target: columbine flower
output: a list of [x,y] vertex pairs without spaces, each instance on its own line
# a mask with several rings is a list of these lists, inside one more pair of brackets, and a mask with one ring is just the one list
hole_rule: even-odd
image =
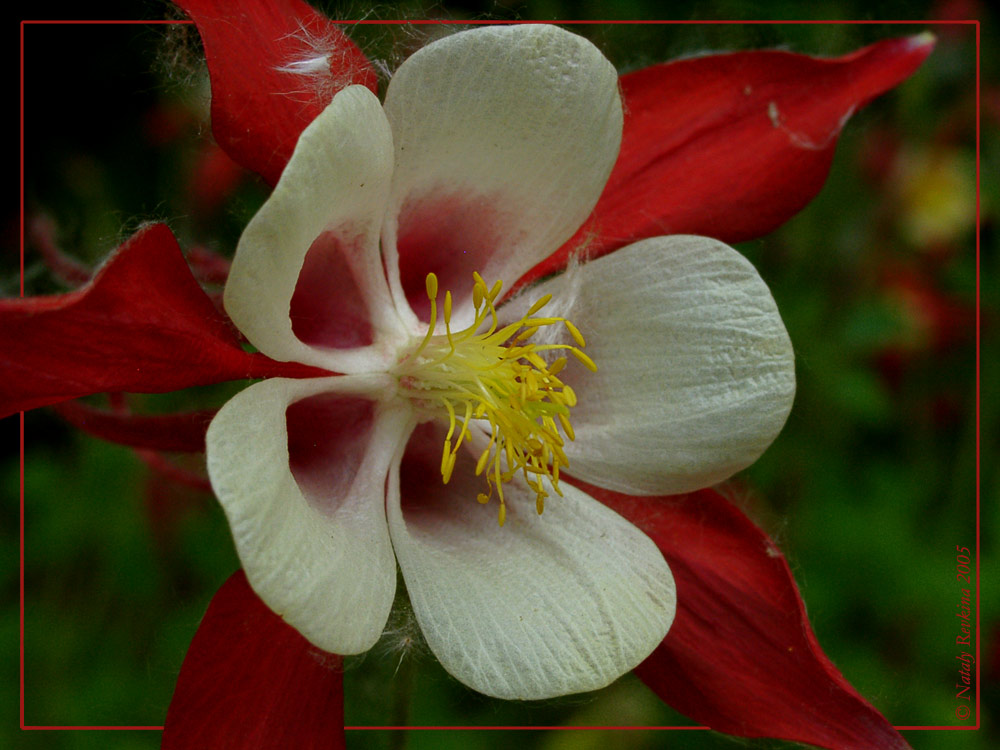
[[[273,594],[283,576],[301,597],[294,621],[322,631],[335,594],[362,606],[385,594],[392,542],[428,633],[446,664],[479,648],[486,668],[539,658],[527,674],[540,692],[584,688],[544,646],[572,653],[589,666],[595,650],[631,634],[636,657],[644,634],[615,611],[597,625],[576,615],[613,609],[592,580],[621,595],[620,581],[599,566],[610,557],[634,575],[642,563],[664,570],[639,534],[588,501],[583,492],[643,530],[670,563],[678,594],[670,633],[634,671],[657,695],[694,721],[734,735],[778,737],[830,748],[907,747],[903,738],[840,675],[817,644],[788,565],[772,540],[717,491],[638,496],[702,486],[754,459],[784,410],[750,398],[768,347],[746,346],[754,322],[770,317],[783,348],[787,345],[764,286],[740,256],[710,240],[651,238],[664,233],[707,234],[731,243],[763,236],[798,212],[822,187],[840,130],[858,107],[911,75],[933,48],[933,36],[887,39],[833,60],[771,50],[707,55],[651,66],[619,78],[626,116],[620,152],[600,198],[577,233],[523,276],[516,277],[561,242],[591,206],[619,135],[598,117],[618,114],[605,63],[586,45],[553,29],[491,32],[568,45],[547,58],[514,50],[450,61],[475,34],[436,45],[407,64],[390,88],[388,125],[372,98],[351,88],[332,105],[344,117],[315,126],[371,150],[337,149],[327,138],[299,148],[341,161],[289,159],[304,130],[349,82],[376,88],[374,67],[334,23],[299,0],[248,0],[222,8],[213,0],[178,0],[199,28],[212,81],[212,133],[228,155],[272,184],[287,176],[254,225],[275,253],[238,261],[230,298],[243,297],[243,317],[260,321],[250,338],[287,362],[245,351],[195,277],[217,279],[226,264],[186,256],[165,224],[148,225],[123,244],[83,287],[61,296],[0,300],[0,416],[50,404],[91,434],[148,451],[203,451],[206,412],[154,415],[104,410],[68,399],[97,393],[162,392],[247,377],[313,379],[255,385],[218,416],[213,436],[225,435],[225,414],[246,409],[269,431],[242,425],[212,450],[216,477],[249,484],[239,473],[271,474],[245,498],[269,507],[271,523],[235,527]],[[321,652],[264,605],[238,570],[217,592],[188,651],[166,721],[164,748],[343,745],[340,657]],[[563,600],[532,633],[533,595],[544,602],[563,583],[590,591],[586,602]],[[488,378],[469,367],[469,344],[496,336]],[[582,555],[601,534],[635,540],[642,554],[613,557],[603,544]],[[348,531],[370,524],[380,542],[331,570],[360,546]],[[650,631],[666,629],[670,608],[640,601]],[[317,558],[306,545],[268,544],[265,535],[308,538],[332,552]],[[467,405],[457,384],[478,380],[497,387]],[[533,289],[529,283],[566,269],[572,253],[594,259]],[[553,321],[497,333],[534,311]],[[326,597],[317,593],[298,567],[332,581]],[[510,674],[468,676],[458,676],[513,688]],[[545,349],[553,344],[574,347],[597,364],[592,374],[569,349]],[[601,105],[567,117],[589,90]],[[372,606],[361,620],[373,638],[381,626]],[[631,660],[625,649],[603,666],[618,672]],[[566,64],[591,61],[596,83]],[[367,117],[368,131],[346,127],[351,113]],[[494,651],[478,645],[481,636],[496,638]],[[507,518],[497,525],[501,487]],[[267,503],[283,492],[299,503]],[[398,159],[385,152],[389,130]]]
[[567,474],[609,489],[639,494],[679,493],[710,485],[751,463],[779,432],[792,402],[794,378],[791,345],[769,292],[750,264],[725,244],[699,237],[654,237],[573,269],[506,302],[502,292],[569,239],[594,207],[618,154],[623,118],[615,69],[589,42],[554,26],[535,25],[468,30],[427,46],[403,64],[392,79],[383,105],[363,86],[348,87],[305,129],[273,193],[247,228],[239,244],[225,293],[225,309],[250,342],[272,358],[317,366],[343,375],[302,380],[276,378],[253,385],[223,406],[207,433],[211,482],[228,516],[247,579],[265,602],[321,649],[347,654],[365,651],[378,640],[393,602],[397,560],[426,642],[451,674],[481,692],[504,698],[539,698],[599,688],[638,664],[662,641],[675,612],[673,577],[656,546],[634,526],[565,480]]

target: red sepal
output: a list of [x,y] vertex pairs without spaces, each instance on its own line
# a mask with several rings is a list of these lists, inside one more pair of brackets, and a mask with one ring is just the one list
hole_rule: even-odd
[[332,750],[345,747],[341,658],[315,648],[268,608],[250,588],[242,571],[236,572],[216,593],[185,657],[165,723],[161,750],[252,750],[295,748],[299,750]]
[[561,249],[527,275],[522,283],[563,268],[570,253],[582,248],[588,257],[596,257],[640,239],[670,234],[698,234],[734,243],[765,235],[792,217],[818,193],[827,178],[838,135],[850,116],[869,100],[899,84],[917,69],[933,48],[932,36],[885,40],[840,58],[822,59],[781,51],[736,52],[674,61],[624,75],[621,80],[626,115],[620,154],[602,196],[588,221]]
[[116,250],[92,280],[80,289],[61,295],[0,300],[0,416],[81,396],[104,392],[164,392],[222,381],[281,375],[297,378],[327,372],[295,363],[280,363],[258,354],[244,352],[230,326],[196,282],[171,231],[163,223],[146,226]]
[[839,750],[879,748],[891,750],[909,746],[881,715],[856,692],[822,652],[813,633],[788,564],[774,542],[736,508],[712,489],[673,497],[631,497],[587,485],[574,479],[574,483],[642,529],[660,547],[676,581],[678,606],[676,618],[664,642],[634,671],[658,696],[685,715],[720,732],[747,737],[772,737]]
[[211,284],[224,285],[227,281],[231,266],[231,261],[206,247],[200,246],[192,246],[187,249],[187,259],[194,276],[203,284]]
[[173,461],[164,454],[156,451],[137,449],[136,454],[151,470],[161,477],[175,484],[208,493],[213,491],[210,480],[204,473],[186,468]]
[[152,415],[145,415],[117,412],[100,409],[78,401],[66,401],[53,405],[54,410],[67,421],[83,431],[101,439],[140,449],[174,452],[203,452],[205,448],[205,432],[216,411],[205,411]]
[[303,129],[325,108],[335,92],[351,84],[362,84],[375,92],[377,85],[376,73],[363,53],[333,22],[300,0],[175,0],[197,26],[204,45],[212,89],[211,113],[213,133],[217,142],[238,163],[260,174],[268,183],[275,185]]

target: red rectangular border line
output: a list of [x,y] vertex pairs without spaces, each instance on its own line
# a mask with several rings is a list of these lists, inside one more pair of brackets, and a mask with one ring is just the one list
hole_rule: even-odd
[[[975,535],[977,572],[976,595],[976,724],[966,726],[894,725],[897,730],[975,731],[981,728],[981,586],[980,550],[981,536],[981,418],[981,311],[980,307],[981,189],[980,155],[981,151],[981,22],[976,20],[722,20],[705,21],[685,20],[592,20],[588,21],[556,20],[546,22],[569,25],[625,24],[648,25],[794,25],[974,25],[976,40],[975,80],[976,218],[975,245],[976,284],[975,343],[975,423],[976,445],[975,468]],[[19,416],[19,684],[19,725],[21,730],[76,731],[87,730],[110,731],[146,730],[162,731],[164,726],[49,726],[25,724],[24,661],[24,411]],[[22,20],[20,24],[20,114],[19,224],[20,246],[20,298],[24,297],[24,31],[25,25],[191,25],[189,20],[79,20]],[[345,730],[363,731],[420,730],[679,730],[709,730],[703,726],[443,726],[345,726]],[[531,20],[506,21],[431,19],[425,20],[344,20],[336,23],[363,25],[384,25],[406,23],[415,25],[448,24],[471,25],[539,23]]]
[[405,725],[407,726],[344,726],[345,730],[362,731],[438,731],[443,730],[466,731],[492,731],[525,730],[535,731],[544,730],[564,731],[617,730],[625,731],[656,730],[710,730],[710,727],[700,726],[591,726],[587,725],[571,726],[502,725],[440,726]]
[[981,315],[980,298],[981,200],[981,162],[980,157],[981,137],[981,26],[978,20],[975,25],[976,41],[976,123],[975,127],[976,153],[976,318],[975,326],[976,356],[975,362],[976,374],[975,396],[976,412],[976,455],[975,459],[976,527],[975,531],[977,572],[976,595],[977,608],[976,613],[976,729],[981,726],[981,605],[980,600],[981,562],[980,558],[981,536],[981,493],[980,396],[981,337],[980,320]]
[[20,726],[21,730],[71,731],[121,731],[150,730],[163,731],[163,726],[110,726],[68,725],[64,726],[60,725],[47,726],[41,725]]
[[[644,20],[586,20],[556,19],[544,21],[532,20],[428,19],[389,19],[385,20],[367,19],[331,20],[338,25],[496,25],[513,25],[545,23],[563,25],[858,25],[973,25],[979,28],[980,20],[874,20],[870,19],[844,20]],[[191,20],[155,20],[127,19],[120,20],[52,19],[28,19],[21,21],[21,25],[193,25]]]

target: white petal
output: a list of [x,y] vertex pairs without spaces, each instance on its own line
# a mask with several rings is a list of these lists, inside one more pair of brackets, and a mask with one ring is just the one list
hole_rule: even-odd
[[504,527],[498,526],[496,497],[486,506],[476,503],[476,494],[486,489],[481,477],[474,477],[474,459],[462,455],[447,487],[432,464],[440,459],[440,442],[431,441],[429,461],[413,457],[413,440],[400,474],[390,473],[388,508],[391,537],[417,620],[433,653],[452,676],[479,692],[505,699],[540,699],[601,688],[641,662],[662,641],[672,621],[676,599],[673,579],[662,555],[650,539],[614,512],[575,488],[563,485],[565,497],[551,496],[541,517],[535,511],[535,494],[517,483],[505,485],[507,516]]
[[455,294],[456,316],[471,292],[471,271],[480,271],[489,284],[502,278],[507,288],[528,269],[557,249],[582,223],[598,199],[617,156],[623,119],[615,69],[589,41],[551,25],[486,26],[456,34],[424,47],[402,64],[389,84],[385,104],[395,143],[396,166],[383,240],[394,295],[401,300],[400,277],[396,275],[396,249],[400,253],[402,288],[418,313],[425,304],[424,276],[432,271],[438,274],[442,288]]
[[[256,383],[230,400],[213,419],[207,434],[207,461],[212,485],[227,515],[238,553],[251,585],[264,602],[319,648],[342,654],[359,653],[369,648],[380,636],[394,599],[396,571],[385,519],[384,498],[387,470],[408,427],[409,414],[374,403],[366,410],[355,405],[382,392],[385,376],[349,376],[302,380],[272,379]],[[289,464],[293,456],[286,424],[289,405],[320,394],[339,396],[350,414],[355,443],[340,435],[336,460],[312,468],[314,476],[295,477]],[[304,445],[307,452],[324,438],[323,424],[313,424],[315,441]],[[329,424],[333,432],[341,425]]]
[[795,390],[794,357],[791,344],[770,291],[751,264],[740,254],[721,242],[702,237],[672,236],[642,241],[580,266],[531,290],[503,313],[506,318],[548,291],[555,297],[543,313],[566,316],[581,330],[587,341],[586,352],[597,364],[598,372],[590,373],[572,359],[565,376],[580,400],[570,415],[577,439],[564,447],[570,462],[567,473],[606,488],[632,494],[680,493],[712,485],[753,463],[779,433],[790,410]]
[[384,214],[392,172],[392,135],[377,98],[363,86],[351,86],[338,93],[327,108],[305,129],[271,196],[249,223],[240,240],[225,291],[225,308],[235,324],[258,349],[275,359],[300,361],[340,372],[372,371],[385,363],[385,349],[371,347],[344,349],[322,348],[305,344],[293,333],[290,307],[307,253],[317,240],[324,245],[323,252],[342,253],[338,263],[345,272],[330,280],[331,294],[350,293],[371,317],[376,342],[402,329],[393,312],[379,258],[378,233]]

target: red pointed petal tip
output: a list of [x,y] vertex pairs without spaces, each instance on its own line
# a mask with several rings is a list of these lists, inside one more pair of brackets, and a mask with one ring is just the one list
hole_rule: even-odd
[[303,129],[324,109],[336,91],[350,84],[362,84],[375,91],[377,84],[376,72],[359,48],[344,35],[339,26],[300,0],[247,0],[237,3],[226,0],[175,0],[198,27],[204,46],[212,87],[212,128],[216,141],[238,163],[260,174],[270,185],[276,183]]
[[261,355],[244,352],[227,322],[195,280],[171,231],[164,224],[152,224],[139,231],[116,251],[88,284],[68,294],[28,298],[0,299],[0,416],[101,392],[165,392],[193,386],[271,375],[299,377],[326,372],[292,363],[277,363]]
[[586,485],[574,479],[575,483],[643,530],[661,549],[676,579],[678,603],[676,618],[664,642],[634,671],[658,696],[685,715],[720,732],[739,736],[778,738],[836,750],[903,749],[909,746],[885,719],[853,689],[822,652],[808,622],[805,609],[785,559],[773,542],[736,508],[712,489],[673,497],[631,497]]
[[161,750],[247,750],[251,748],[295,748],[303,750],[334,750],[345,747],[343,712],[343,688],[340,657],[318,650],[264,605],[249,586],[242,570],[234,574],[216,593],[186,655],[165,723]]
[[734,243],[762,236],[783,224],[813,199],[826,180],[838,136],[847,121],[862,105],[907,79],[933,50],[934,34],[926,34],[882,41],[840,58],[824,59],[781,51],[738,52],[678,60],[623,75],[621,81],[626,115],[620,154],[605,189],[589,220],[561,249],[527,275],[522,283],[562,269],[571,253],[581,251],[594,258],[632,242],[654,236],[686,233],[703,235]]

